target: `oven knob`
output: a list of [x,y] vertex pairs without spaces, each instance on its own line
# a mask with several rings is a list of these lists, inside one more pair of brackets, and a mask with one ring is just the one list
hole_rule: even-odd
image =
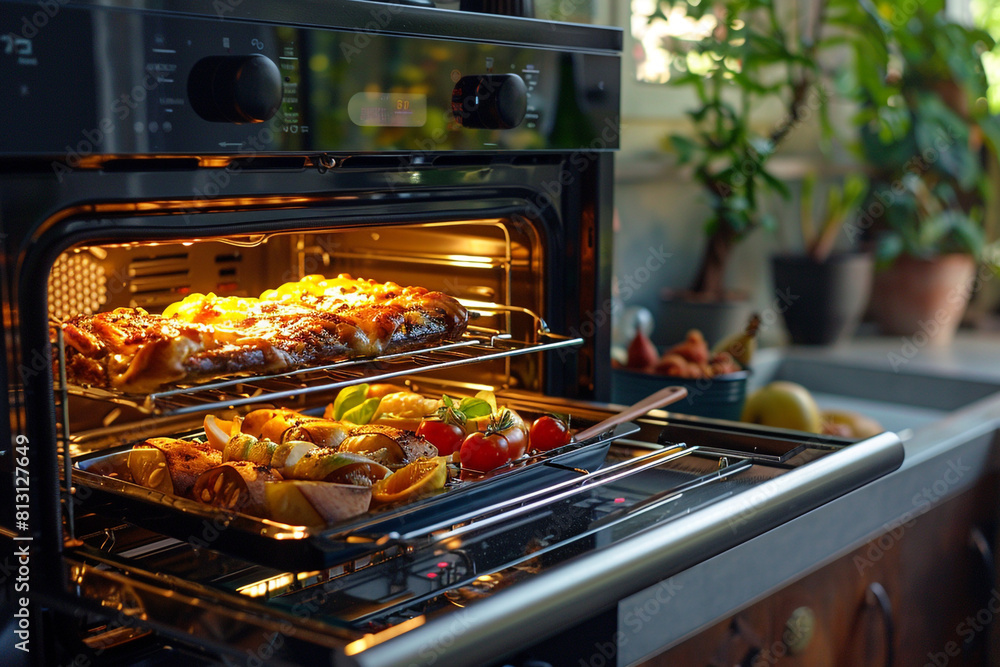
[[204,119],[215,122],[252,123],[268,120],[277,112],[283,97],[282,79],[279,69],[272,60],[262,55],[243,56],[212,56],[201,59],[193,66],[188,79],[188,93],[192,108]]
[[455,86],[452,93],[452,112],[460,124],[466,128],[487,129],[507,129],[517,127],[525,116],[527,105],[527,88],[522,78],[516,74],[487,74],[462,77]]

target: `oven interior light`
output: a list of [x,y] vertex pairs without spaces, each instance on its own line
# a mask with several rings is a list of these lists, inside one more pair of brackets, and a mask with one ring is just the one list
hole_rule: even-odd
[[494,260],[492,258],[483,256],[460,254],[449,254],[446,258],[450,261],[476,266],[487,265],[492,264]]
[[272,592],[285,588],[293,582],[295,577],[291,574],[285,574],[280,576],[246,585],[237,589],[238,593],[251,597],[262,597]]
[[346,645],[344,651],[347,656],[352,656],[360,653],[367,649],[377,645],[411,630],[421,626],[426,622],[425,615],[420,615],[388,628],[376,634],[366,634],[361,638]]

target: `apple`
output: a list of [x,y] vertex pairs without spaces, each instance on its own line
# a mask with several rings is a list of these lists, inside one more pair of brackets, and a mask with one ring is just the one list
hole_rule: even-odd
[[753,392],[746,400],[741,419],[746,422],[768,426],[804,431],[812,433],[821,433],[822,429],[821,411],[810,393],[804,386],[788,381],[774,381]]

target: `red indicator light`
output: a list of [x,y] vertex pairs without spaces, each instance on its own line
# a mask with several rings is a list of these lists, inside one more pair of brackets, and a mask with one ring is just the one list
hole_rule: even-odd
[[619,497],[614,499],[614,503],[621,503],[625,502],[625,498],[621,497]]
[[427,578],[428,578],[432,579],[437,577],[439,575],[435,572],[430,572],[426,574]]
[[441,562],[437,563],[437,565],[438,568],[444,568],[448,567],[449,563],[445,562]]

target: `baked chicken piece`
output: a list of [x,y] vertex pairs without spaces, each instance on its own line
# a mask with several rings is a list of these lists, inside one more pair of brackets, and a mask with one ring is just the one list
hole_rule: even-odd
[[193,294],[167,308],[162,316],[151,314],[140,308],[118,308],[111,312],[73,318],[62,325],[67,349],[67,377],[73,384],[112,388],[128,393],[148,393],[173,383],[193,381],[237,373],[272,373],[355,358],[363,358],[408,351],[460,338],[468,325],[468,312],[457,300],[445,294],[421,288],[356,279],[343,275],[331,280],[316,275],[266,292],[258,299]]

